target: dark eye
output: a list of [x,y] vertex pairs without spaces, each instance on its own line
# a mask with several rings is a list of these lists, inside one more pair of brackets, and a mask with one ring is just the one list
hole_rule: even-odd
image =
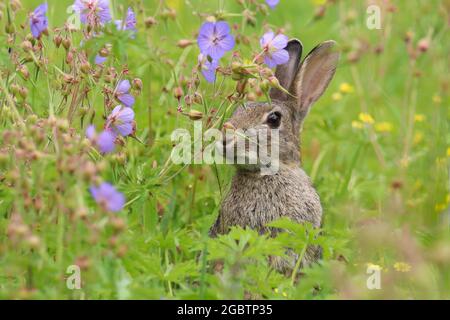
[[267,118],[267,124],[272,128],[277,128],[280,126],[281,118],[281,113],[277,111],[270,113]]

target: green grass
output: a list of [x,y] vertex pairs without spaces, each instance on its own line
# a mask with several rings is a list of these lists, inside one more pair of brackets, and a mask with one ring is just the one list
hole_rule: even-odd
[[[135,106],[137,125],[136,139],[129,138],[111,155],[103,157],[82,139],[87,124],[93,121],[100,129],[108,112],[102,88],[115,86],[106,82],[73,70],[78,83],[68,85],[63,82],[62,72],[69,73],[65,49],[53,45],[54,28],[62,28],[69,14],[65,10],[73,1],[49,1],[49,37],[43,37],[44,50],[36,56],[47,60],[38,67],[31,58],[26,63],[31,78],[24,80],[17,71],[17,62],[31,57],[19,47],[29,32],[27,16],[41,1],[22,0],[22,9],[16,12],[14,22],[16,31],[10,42],[4,30],[8,22],[7,3],[1,4],[0,40],[12,48],[12,54],[2,45],[0,60],[0,298],[63,299],[241,299],[251,297],[271,299],[400,298],[450,299],[449,130],[449,1],[395,1],[396,12],[382,11],[383,29],[368,30],[365,1],[329,1],[324,16],[317,19],[313,16],[322,1],[282,1],[266,16],[254,8],[264,0],[243,1],[255,18],[254,26],[247,24],[237,1],[112,1],[115,16],[122,16],[129,4],[137,12],[138,32],[135,40],[116,32],[106,33],[84,44],[91,65],[98,50],[108,42],[114,47],[106,66],[114,67],[119,75],[125,68],[130,72],[124,77],[142,79],[143,87]],[[302,135],[303,166],[312,179],[321,197],[324,210],[323,233],[315,240],[308,239],[304,227],[286,225],[295,230],[293,237],[268,238],[250,230],[235,229],[227,236],[209,240],[208,231],[216,217],[233,172],[229,166],[192,165],[187,167],[175,166],[168,161],[172,147],[170,135],[177,128],[193,129],[193,121],[178,112],[173,90],[179,85],[188,93],[186,82],[197,62],[198,49],[195,44],[182,50],[175,45],[181,39],[195,39],[197,30],[206,17],[218,13],[238,28],[232,32],[243,37],[234,49],[246,60],[259,50],[259,38],[267,28],[280,29],[289,36],[301,39],[307,52],[324,40],[333,39],[339,43],[343,56],[336,75],[325,94],[313,108],[306,121]],[[318,264],[302,270],[299,282],[272,270],[266,261],[269,255],[282,253],[285,246],[294,246],[298,254],[309,241],[315,241],[324,247],[324,259]],[[214,108],[224,120],[232,111],[227,96],[233,93],[236,83],[229,77],[218,76],[216,87],[201,79],[197,92],[204,97],[204,104],[194,104],[192,108],[205,113],[204,126]],[[97,206],[88,191],[89,185],[98,180],[109,181],[126,195],[127,206],[118,214],[105,213]],[[71,290],[66,287],[67,268],[75,263],[81,267],[82,290]],[[381,268],[381,290],[367,290],[367,267],[370,263]],[[429,50],[414,58],[409,55],[405,36],[408,32],[413,35],[410,46],[416,52],[420,39],[429,40]],[[82,34],[60,31],[71,39],[76,58],[80,58]],[[14,95],[14,84],[29,89],[26,99]],[[216,273],[213,268],[215,259],[223,259],[224,269]],[[146,29],[144,19],[154,16],[158,23]],[[221,64],[226,66],[232,60],[229,52]],[[177,11],[172,19],[169,9]]]

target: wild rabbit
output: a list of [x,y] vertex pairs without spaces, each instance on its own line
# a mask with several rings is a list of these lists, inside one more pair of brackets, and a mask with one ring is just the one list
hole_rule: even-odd
[[[231,226],[251,227],[262,233],[268,231],[273,235],[279,231],[266,227],[266,224],[284,216],[298,222],[309,222],[316,227],[321,227],[322,209],[319,197],[307,175],[300,166],[300,146],[299,135],[304,120],[313,104],[323,94],[335,73],[339,58],[339,53],[335,51],[335,41],[326,41],[314,48],[301,63],[302,45],[300,41],[294,39],[289,42],[286,48],[289,54],[289,60],[286,64],[277,66],[275,74],[280,83],[291,94],[279,89],[270,89],[271,103],[249,103],[242,107],[238,107],[231,118],[223,127],[247,130],[251,128],[257,130],[266,129],[279,129],[279,170],[273,175],[260,175],[260,167],[253,165],[238,165],[236,174],[232,181],[230,190],[222,203],[220,213],[210,232],[210,236],[227,233]],[[271,262],[274,267],[283,272],[292,271],[298,257],[292,254],[289,259],[272,258]],[[306,266],[320,258],[322,250],[318,247],[308,247],[301,263]],[[234,146],[235,140],[224,138],[224,150]]]

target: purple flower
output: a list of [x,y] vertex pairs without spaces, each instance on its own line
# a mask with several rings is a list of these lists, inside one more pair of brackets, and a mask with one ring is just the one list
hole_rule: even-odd
[[264,55],[264,62],[271,68],[277,65],[288,63],[289,57],[288,51],[284,49],[287,45],[288,41],[288,37],[282,34],[275,35],[271,30],[263,35],[263,36],[260,40],[261,47],[264,49],[263,57]]
[[115,189],[115,187],[108,183],[103,183],[98,186],[94,186],[94,185],[90,187],[90,191],[92,196],[95,200],[104,210],[112,212],[117,212],[123,209],[125,203],[125,199],[124,195]]
[[201,54],[199,54],[198,59],[202,74],[209,83],[213,83],[215,81],[216,75],[216,68],[217,70],[219,64],[218,60],[208,60],[208,59],[205,55]]
[[126,19],[124,24],[122,20],[116,20],[115,23],[117,30],[128,30],[133,31],[133,32],[131,37],[134,38],[137,31],[137,23],[135,14],[131,8],[128,8],[127,15]]
[[135,115],[133,109],[119,105],[113,109],[112,113],[108,116],[106,125],[106,129],[112,130],[115,135],[119,134],[125,137],[133,133],[134,131],[134,117]]
[[127,107],[131,107],[135,104],[135,99],[129,92],[131,88],[131,84],[130,84],[129,80],[123,80],[121,81],[120,81],[116,88],[115,93],[116,98],[121,102]]
[[267,5],[272,9],[274,9],[278,4],[280,0],[266,0]]
[[109,8],[109,0],[75,0],[73,7],[75,12],[76,12],[80,15],[80,19],[82,23],[86,24],[95,25],[109,22],[112,20]]
[[103,64],[107,59],[107,57],[103,57],[100,55],[96,55],[95,60],[95,64],[101,66],[99,65],[103,65]]
[[86,136],[98,149],[102,154],[105,154],[113,152],[115,148],[115,137],[114,133],[109,130],[105,130],[101,132],[98,136],[94,125],[90,125],[86,130]]
[[42,3],[44,4],[39,5],[30,15],[29,19],[31,32],[34,38],[38,39],[41,35],[41,34],[47,30],[48,26],[48,21],[46,15],[46,13],[48,9],[48,4],[46,3]]
[[227,22],[223,21],[217,22],[206,22],[201,26],[197,40],[200,50],[204,55],[208,55],[214,60],[220,59],[226,52],[232,50],[234,46],[235,42],[234,37],[230,33],[230,28]]

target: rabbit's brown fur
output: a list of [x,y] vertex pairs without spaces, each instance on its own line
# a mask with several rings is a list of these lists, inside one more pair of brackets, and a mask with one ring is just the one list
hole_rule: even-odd
[[[334,75],[339,56],[333,49],[335,43],[331,41],[325,42],[317,47],[306,57],[304,62],[300,65],[302,46],[298,40],[290,40],[287,49],[291,58],[288,63],[277,68],[276,75],[281,85],[292,93],[292,97],[281,90],[275,89],[271,91],[272,103],[252,103],[238,108],[228,122],[236,129],[255,129],[268,128],[265,120],[268,114],[277,111],[281,116],[281,122],[279,128],[279,171],[272,175],[261,175],[257,166],[239,165],[232,181],[230,189],[222,204],[220,214],[210,232],[212,236],[227,233],[231,226],[251,227],[261,232],[269,232],[273,235],[276,231],[272,228],[265,227],[267,223],[282,217],[288,217],[297,222],[309,222],[316,227],[320,227],[322,219],[322,209],[319,197],[307,175],[300,166],[300,150],[299,135],[303,121],[312,105],[323,93]],[[286,272],[292,269],[296,262],[297,256],[291,253],[291,259],[272,258],[271,262],[278,270]],[[320,247],[309,247],[303,259],[302,265],[309,264],[320,258]]]

